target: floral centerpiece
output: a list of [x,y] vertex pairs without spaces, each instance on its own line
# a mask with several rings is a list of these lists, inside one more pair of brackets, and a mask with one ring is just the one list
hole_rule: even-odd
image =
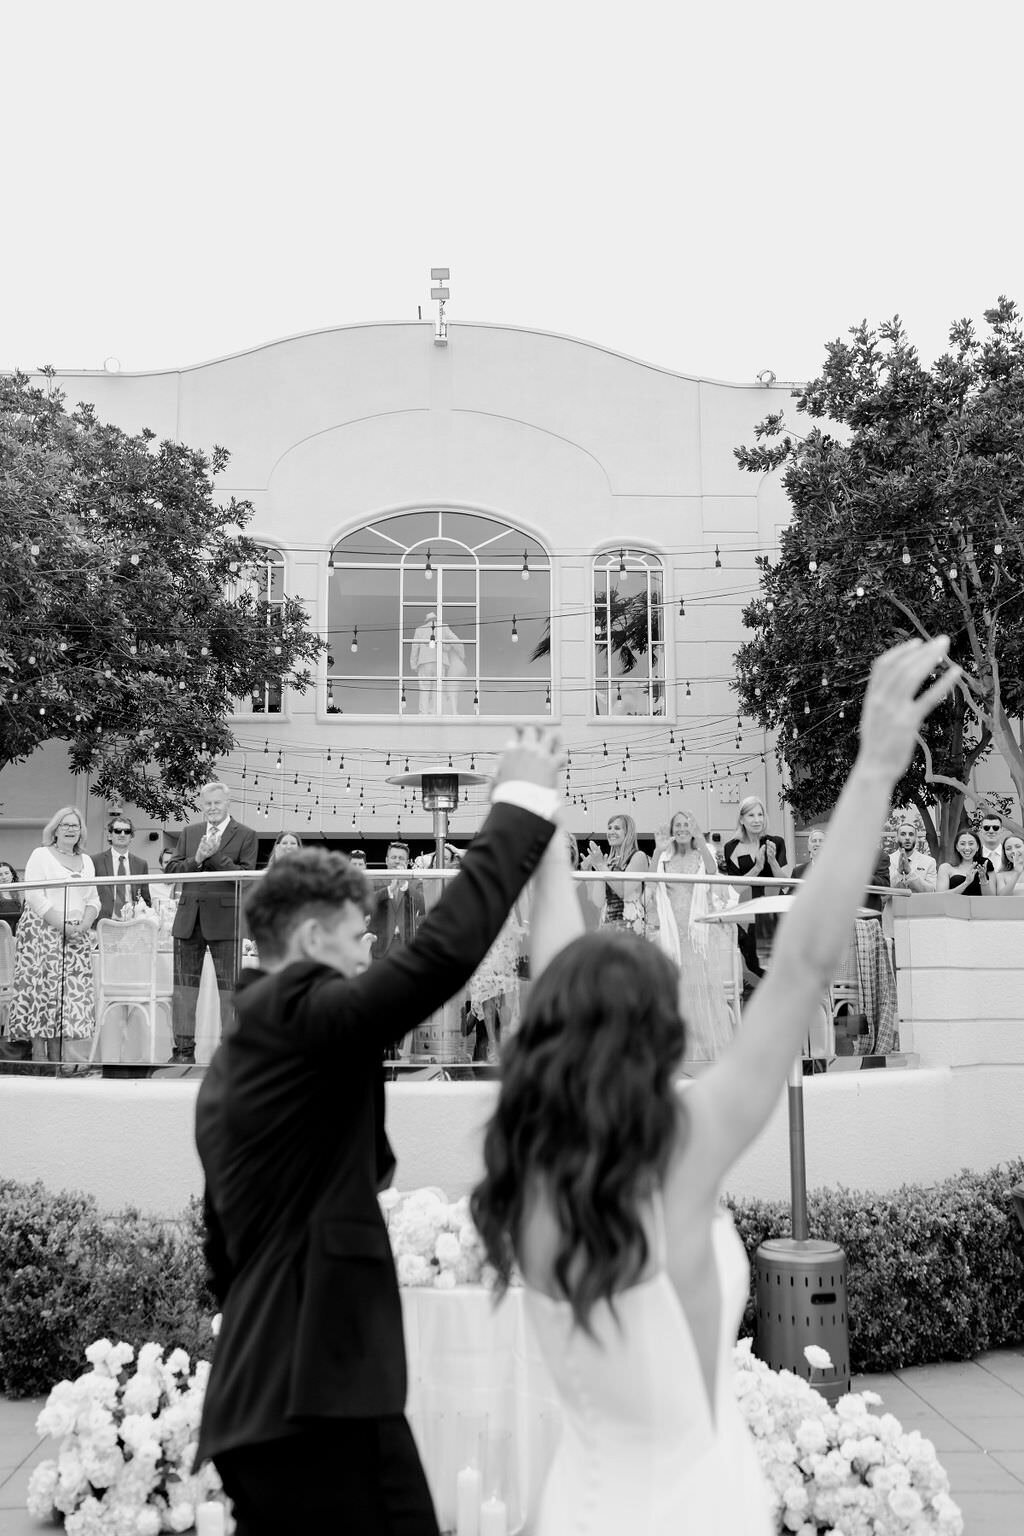
[[438,1289],[451,1289],[458,1285],[493,1284],[494,1271],[487,1262],[483,1245],[470,1215],[468,1196],[450,1203],[441,1190],[422,1188],[405,1194],[393,1189],[384,1191],[379,1198],[386,1222],[400,1286],[432,1286]]
[[[778,1531],[803,1536],[961,1536],[964,1526],[959,1509],[950,1496],[948,1477],[938,1461],[933,1444],[915,1431],[906,1433],[892,1414],[875,1415],[870,1410],[882,1402],[873,1392],[846,1394],[833,1406],[806,1381],[788,1370],[776,1372],[752,1354],[750,1339],[739,1341],[734,1354],[736,1392],[742,1414],[751,1432],[773,1498]],[[804,1351],[811,1368],[827,1369],[832,1363],[824,1350],[812,1346]]]
[[[192,1472],[209,1363],[199,1360],[192,1371],[188,1355],[178,1348],[164,1360],[164,1350],[156,1343],[145,1343],[137,1354],[130,1344],[101,1339],[85,1350],[91,1369],[73,1381],[61,1381],[51,1392],[37,1420],[37,1431],[61,1441],[57,1458],[40,1463],[31,1474],[27,1503],[29,1513],[39,1519],[63,1514],[66,1536],[156,1536],[160,1532],[185,1532],[194,1526],[198,1504],[221,1496],[221,1483],[211,1462]],[[225,1530],[234,1526],[225,1507]]]

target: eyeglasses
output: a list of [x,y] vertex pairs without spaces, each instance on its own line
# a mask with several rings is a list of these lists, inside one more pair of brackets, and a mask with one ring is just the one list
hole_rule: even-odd
[[132,835],[132,828],[128,827],[113,827],[109,829],[112,835]]
[[58,830],[80,831],[80,823],[63,822],[58,825]]

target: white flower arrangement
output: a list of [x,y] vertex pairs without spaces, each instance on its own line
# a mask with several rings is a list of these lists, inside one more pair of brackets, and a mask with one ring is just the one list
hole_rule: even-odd
[[[752,1354],[750,1339],[740,1341],[734,1351],[735,1387],[741,1412],[752,1433],[760,1463],[771,1492],[779,1536],[962,1536],[964,1519],[949,1493],[948,1477],[936,1458],[934,1446],[916,1431],[906,1433],[892,1414],[875,1415],[870,1412],[882,1399],[873,1392],[846,1394],[833,1406],[806,1381],[788,1370],[776,1372]],[[804,1352],[812,1368],[826,1369],[832,1364],[825,1351],[810,1345]]]
[[431,1286],[441,1290],[468,1285],[493,1285],[494,1270],[487,1262],[483,1245],[470,1215],[468,1196],[450,1203],[441,1190],[427,1187],[404,1194],[390,1188],[378,1196],[387,1226],[399,1283],[403,1286]]
[[[209,1363],[200,1359],[192,1371],[188,1354],[177,1348],[164,1360],[164,1349],[154,1342],[143,1345],[136,1360],[132,1345],[101,1338],[85,1351],[91,1369],[73,1381],[63,1381],[53,1388],[37,1420],[37,1432],[60,1441],[57,1459],[41,1462],[30,1475],[27,1511],[39,1520],[62,1514],[66,1536],[158,1536],[158,1532],[183,1532],[193,1528],[199,1503],[223,1497],[219,1478],[211,1462],[192,1472]],[[234,1529],[225,1500],[225,1530]]]

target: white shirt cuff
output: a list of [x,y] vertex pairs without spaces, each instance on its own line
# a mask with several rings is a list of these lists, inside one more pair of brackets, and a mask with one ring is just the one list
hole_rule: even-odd
[[549,821],[555,821],[559,803],[559,793],[556,789],[536,784],[528,781],[506,780],[496,787],[491,797],[492,804],[503,803],[514,805]]

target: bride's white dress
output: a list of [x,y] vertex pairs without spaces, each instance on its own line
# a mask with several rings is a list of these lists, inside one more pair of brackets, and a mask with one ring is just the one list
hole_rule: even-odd
[[598,1304],[591,1316],[595,1338],[574,1326],[570,1306],[526,1286],[526,1309],[558,1391],[563,1413],[563,1434],[543,1492],[532,1536],[702,1536],[773,1536],[768,1497],[751,1437],[737,1407],[732,1380],[732,1351],[745,1303],[749,1278],[745,1250],[725,1210],[711,1224],[720,1299],[714,1401],[710,1403],[689,1323],[665,1266],[664,1219],[660,1196],[655,1200],[655,1273],[615,1297],[617,1320],[606,1303]]

